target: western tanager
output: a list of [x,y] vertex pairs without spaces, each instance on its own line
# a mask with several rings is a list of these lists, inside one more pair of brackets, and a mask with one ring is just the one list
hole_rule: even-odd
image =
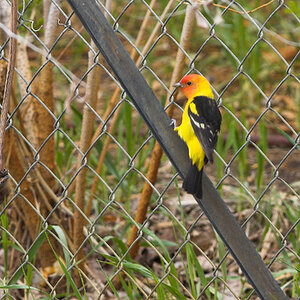
[[182,117],[182,124],[174,129],[187,145],[189,152],[189,156],[191,160],[191,165],[183,183],[183,187],[187,192],[196,196],[202,199],[202,174],[204,165],[209,161],[209,162],[213,163],[213,149],[215,148],[218,138],[222,118],[209,83],[204,77],[197,74],[191,74],[184,77],[179,83],[175,84],[176,87],[180,87],[182,91],[188,99]]

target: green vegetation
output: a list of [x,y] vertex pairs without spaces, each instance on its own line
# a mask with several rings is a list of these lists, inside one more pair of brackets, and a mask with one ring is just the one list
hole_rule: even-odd
[[[128,97],[120,90],[111,111],[110,107],[117,85],[105,62],[99,55],[97,67],[101,79],[97,91],[97,107],[91,107],[95,116],[94,133],[100,128],[87,153],[80,153],[79,146],[84,110],[87,106],[86,91],[89,48],[79,36],[69,45],[75,33],[71,30],[65,32],[52,51],[53,59],[60,57],[59,62],[74,82],[70,83],[56,65],[53,69],[54,81],[55,115],[58,119],[55,135],[55,175],[57,179],[54,189],[58,202],[51,204],[61,223],[40,228],[40,235],[31,243],[28,233],[24,238],[18,231],[19,222],[10,222],[12,215],[10,208],[1,212],[1,258],[4,262],[1,271],[0,294],[13,300],[15,290],[27,297],[49,299],[58,298],[69,299],[73,297],[88,299],[102,295],[116,299],[223,299],[225,294],[241,299],[251,298],[252,289],[217,234],[199,208],[182,195],[181,182],[165,156],[163,156],[145,222],[139,225],[134,219],[143,188],[155,142],[145,124]],[[223,121],[213,167],[208,166],[206,170],[234,214],[259,252],[288,297],[297,298],[300,294],[300,246],[299,205],[300,183],[298,168],[299,150],[295,140],[300,128],[300,95],[299,82],[293,78],[299,76],[299,58],[291,67],[292,76],[285,80],[287,69],[299,51],[299,37],[293,27],[298,26],[299,7],[289,0],[264,26],[263,36],[259,36],[260,28],[279,5],[277,0],[250,14],[251,18],[229,10],[222,16],[222,21],[210,30],[194,25],[189,49],[184,49],[193,61],[186,59],[183,73],[197,71],[210,78],[221,106]],[[184,20],[186,4],[175,0],[164,20],[163,26],[144,55],[144,63],[137,65],[163,106],[169,99],[168,91]],[[78,154],[82,154],[82,166],[87,169],[85,196],[86,209],[91,195],[91,210],[85,225],[84,259],[87,269],[81,271],[72,242],[75,192],[74,183],[78,174]],[[147,10],[143,1],[135,1],[123,13],[118,22],[119,35],[130,53],[132,46],[123,36],[127,37],[134,43]],[[43,280],[46,287],[36,283],[36,277],[44,277],[38,266],[38,253],[43,243],[48,243],[59,264],[60,274]],[[128,238],[133,224],[139,227],[140,252],[137,257],[131,257],[128,247]],[[211,24],[223,9],[212,5],[205,8],[199,6],[203,14]],[[157,21],[157,17],[151,14],[143,43],[137,48],[141,53]],[[42,24],[42,15],[31,3],[26,11],[24,17],[34,14],[35,28]],[[29,49],[30,67],[35,72],[40,68],[41,57]],[[125,7],[124,1],[112,1],[111,13],[115,19]],[[260,5],[260,1],[239,0],[240,5],[248,11]],[[160,17],[169,0],[158,1],[153,9]],[[64,17],[60,16],[61,20],[57,27],[58,34],[65,30]],[[78,31],[82,25],[73,16],[71,25]],[[107,151],[100,171],[96,173],[103,150]],[[179,124],[181,113],[178,108],[174,115]],[[271,141],[273,136],[280,137],[279,144]],[[35,33],[42,39],[44,33],[42,29]],[[176,102],[182,104],[182,95],[177,95]],[[26,28],[22,27],[20,34],[25,37]],[[61,282],[65,282],[62,289],[56,292]],[[61,9],[71,12],[65,3]],[[86,32],[81,35],[89,42]],[[11,262],[16,258],[18,263],[13,266]],[[79,285],[74,274],[79,274]],[[95,180],[95,191],[91,191]],[[113,117],[118,114],[115,124]],[[240,11],[238,6],[231,7]],[[42,4],[38,0],[38,9]]]

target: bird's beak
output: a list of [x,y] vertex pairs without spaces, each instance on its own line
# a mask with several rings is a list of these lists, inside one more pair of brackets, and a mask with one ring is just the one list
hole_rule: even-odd
[[174,84],[173,87],[180,88],[184,87],[183,86],[179,81],[178,83]]

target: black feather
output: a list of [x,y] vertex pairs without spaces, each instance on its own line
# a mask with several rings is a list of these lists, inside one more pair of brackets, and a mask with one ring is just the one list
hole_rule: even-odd
[[195,165],[191,163],[191,165],[186,176],[185,177],[183,183],[183,187],[186,192],[194,195],[198,198],[201,199],[202,197],[202,178],[203,168],[199,171],[196,165]]
[[196,135],[200,143],[208,161],[213,162],[213,150],[217,143],[222,117],[217,105],[216,101],[210,98],[203,96],[196,96],[192,102],[196,108],[197,114],[191,111],[189,106],[188,113],[191,124]]

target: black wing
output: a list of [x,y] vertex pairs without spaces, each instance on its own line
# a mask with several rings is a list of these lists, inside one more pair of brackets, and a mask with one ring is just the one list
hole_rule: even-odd
[[189,105],[188,114],[194,131],[199,141],[208,160],[208,161],[213,162],[213,150],[217,143],[222,117],[217,105],[216,101],[210,98],[203,96],[198,96],[190,103],[195,105],[197,114],[194,111],[193,113]]

